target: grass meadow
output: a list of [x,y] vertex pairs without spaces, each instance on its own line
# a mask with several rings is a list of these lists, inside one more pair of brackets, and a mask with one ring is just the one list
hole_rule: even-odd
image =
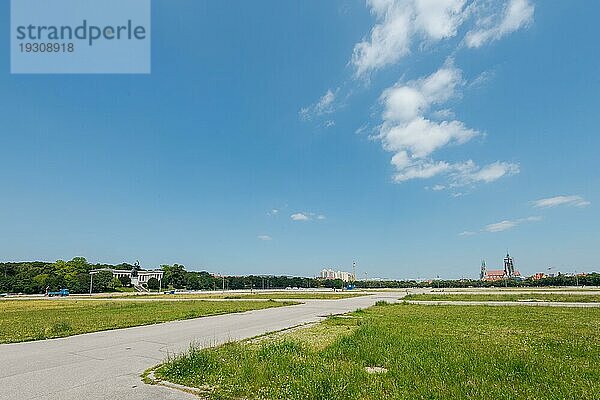
[[412,294],[404,297],[403,300],[443,301],[535,301],[558,302],[579,302],[583,303],[600,302],[600,294],[596,293],[588,294],[581,293],[573,294],[568,293],[563,294],[555,293],[512,293],[490,294],[477,294],[463,293],[457,294],[453,293],[451,294]]
[[[155,377],[197,388],[209,399],[337,399],[591,399],[597,399],[600,392],[600,308],[557,308],[515,307],[395,305],[381,304],[340,317],[333,317],[311,327],[206,349],[192,349],[187,353],[169,360],[155,371]],[[368,373],[366,367],[386,368],[383,373]]]
[[69,336],[77,334],[178,320],[195,318],[205,316],[239,312],[294,304],[290,302],[260,301],[158,301],[80,300],[56,299],[52,300],[0,300],[0,343],[11,343]]

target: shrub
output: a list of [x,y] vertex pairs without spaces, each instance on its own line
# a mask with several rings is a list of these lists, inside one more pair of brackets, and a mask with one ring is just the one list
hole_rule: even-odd
[[148,280],[147,285],[148,289],[153,290],[159,290],[160,286],[160,282],[155,278],[153,277]]
[[121,276],[120,278],[119,276],[120,283],[121,281],[122,286],[127,287],[129,287],[131,284],[131,280],[129,276]]

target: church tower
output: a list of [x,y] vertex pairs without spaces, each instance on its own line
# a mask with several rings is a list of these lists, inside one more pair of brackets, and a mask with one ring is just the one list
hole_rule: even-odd
[[513,277],[515,272],[513,258],[509,256],[511,255],[507,252],[506,256],[504,259],[504,270],[505,276],[509,277]]

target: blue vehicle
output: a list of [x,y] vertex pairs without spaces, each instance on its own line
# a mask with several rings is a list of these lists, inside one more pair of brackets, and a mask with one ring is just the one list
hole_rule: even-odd
[[47,296],[48,295],[50,297],[57,296],[62,297],[69,296],[69,290],[63,288],[58,291],[54,292],[48,292]]

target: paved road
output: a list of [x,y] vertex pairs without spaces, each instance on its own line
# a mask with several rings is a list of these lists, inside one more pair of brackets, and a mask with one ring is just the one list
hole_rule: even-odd
[[55,399],[68,400],[125,399],[129,400],[196,399],[192,395],[158,386],[144,385],[140,379],[140,374],[145,370],[163,361],[167,355],[186,350],[192,341],[201,346],[215,345],[230,340],[236,340],[319,320],[327,315],[343,313],[373,305],[378,300],[392,301],[404,295],[406,291],[397,293],[387,292],[369,296],[338,300],[312,300],[300,305],[165,323],[155,325],[92,333],[64,338],[25,343],[0,345],[0,398],[14,400]]

